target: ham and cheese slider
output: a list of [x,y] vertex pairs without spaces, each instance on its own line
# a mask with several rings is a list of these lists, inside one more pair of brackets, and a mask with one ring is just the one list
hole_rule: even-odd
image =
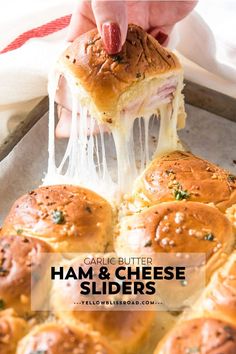
[[36,326],[28,335],[21,340],[17,348],[16,354],[31,354],[33,353],[42,354],[46,353],[55,354],[120,354],[108,344],[106,340],[97,333],[89,332],[81,327],[71,325],[69,326],[62,323],[52,323],[47,323]]
[[200,318],[196,319],[190,320],[177,325],[171,332],[167,334],[159,344],[153,354],[190,354],[194,353],[199,354],[232,354],[236,353],[236,327],[226,322],[220,320],[209,318]]
[[22,318],[18,317],[18,316],[14,311],[13,309],[8,309],[0,312],[0,353],[3,354],[15,354],[16,352],[16,348],[19,340],[24,336],[25,336],[29,328],[29,326],[27,322]]
[[[116,55],[111,55],[107,54],[97,29],[92,30],[79,37],[70,45],[61,58],[59,62],[59,70],[69,84],[74,83],[79,93],[80,104],[87,107],[91,116],[95,118],[99,122],[108,126],[120,126],[120,118],[128,114],[128,118],[133,118],[150,115],[157,112],[159,107],[172,101],[174,95],[178,95],[179,100],[178,119],[180,127],[184,125],[185,113],[181,91],[183,84],[183,70],[176,56],[167,49],[162,47],[155,38],[148,34],[140,27],[133,24],[128,25],[127,37],[120,53]],[[69,103],[64,102],[64,107]]]
[[[31,297],[32,291],[34,291],[35,297],[35,305],[39,306],[43,306],[46,295],[50,285],[47,279],[48,277],[48,268],[50,264],[50,259],[49,255],[53,251],[49,244],[41,240],[35,238],[15,235],[13,236],[8,236],[2,235],[0,238],[0,297],[3,308],[12,308],[20,315],[29,315],[32,309],[31,302]],[[44,292],[40,291],[44,287]]]
[[235,237],[232,225],[225,215],[216,208],[203,203],[184,201],[159,203],[145,210],[131,216],[127,216],[121,220],[118,235],[116,239],[116,250],[119,254],[136,252],[148,254],[163,253],[173,254],[184,253],[198,253],[205,254],[206,260],[206,270],[207,278],[223,263],[232,250],[235,242]]
[[214,317],[231,323],[234,325],[236,324],[236,251],[234,251],[229,257],[225,264],[214,273],[212,277],[210,282],[197,302],[193,308],[192,312],[189,313],[190,316]]
[[139,207],[144,207],[167,201],[182,200],[186,200],[207,203],[212,203],[222,211],[236,203],[236,177],[229,172],[206,160],[194,155],[189,152],[175,151],[154,159],[139,178],[136,181],[133,193],[133,202]]
[[33,236],[42,239],[51,244],[55,251],[62,252],[103,252],[111,248],[112,240],[113,214],[111,205],[104,199],[95,193],[87,189],[75,186],[67,185],[53,185],[55,186],[41,187],[19,198],[14,204],[5,220],[3,225],[2,234],[9,235]]

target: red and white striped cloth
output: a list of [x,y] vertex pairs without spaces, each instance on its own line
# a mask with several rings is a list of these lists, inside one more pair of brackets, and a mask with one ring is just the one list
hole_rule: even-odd
[[[66,44],[65,40],[67,28],[76,0],[9,0],[1,6],[0,17],[0,82],[0,139],[6,134],[9,128],[9,117],[16,115],[20,117],[26,113],[37,102],[39,98],[47,94],[47,76],[56,59]],[[210,0],[199,3],[195,11],[184,20],[176,26],[175,33],[180,38],[177,47],[183,61],[187,78],[215,89],[236,97],[236,37],[233,24],[236,16],[236,5],[234,0]]]

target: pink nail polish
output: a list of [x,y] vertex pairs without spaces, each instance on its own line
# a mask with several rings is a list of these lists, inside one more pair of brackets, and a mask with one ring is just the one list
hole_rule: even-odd
[[156,35],[155,37],[158,42],[162,45],[163,44],[167,41],[168,37],[168,35],[163,32],[159,31]]
[[102,25],[102,38],[104,45],[105,48],[109,55],[110,54],[116,54],[120,52],[121,50],[121,33],[119,25],[116,23],[107,22]]

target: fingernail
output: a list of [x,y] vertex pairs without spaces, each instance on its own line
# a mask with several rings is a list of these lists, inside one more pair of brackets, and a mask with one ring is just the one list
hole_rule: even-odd
[[117,23],[107,22],[102,25],[102,38],[105,48],[109,55],[110,54],[116,54],[120,52],[121,50],[121,33],[119,25]]
[[159,31],[155,37],[158,42],[162,45],[163,44],[167,41],[168,37],[168,35],[163,32]]

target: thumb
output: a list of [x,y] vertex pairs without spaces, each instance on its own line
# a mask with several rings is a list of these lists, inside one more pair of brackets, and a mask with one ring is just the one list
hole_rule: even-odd
[[128,25],[127,20],[126,1],[122,0],[117,1],[101,0],[92,0],[92,7],[98,30],[102,38],[106,51],[110,54],[115,54],[121,51],[122,46],[126,40],[127,30]]

